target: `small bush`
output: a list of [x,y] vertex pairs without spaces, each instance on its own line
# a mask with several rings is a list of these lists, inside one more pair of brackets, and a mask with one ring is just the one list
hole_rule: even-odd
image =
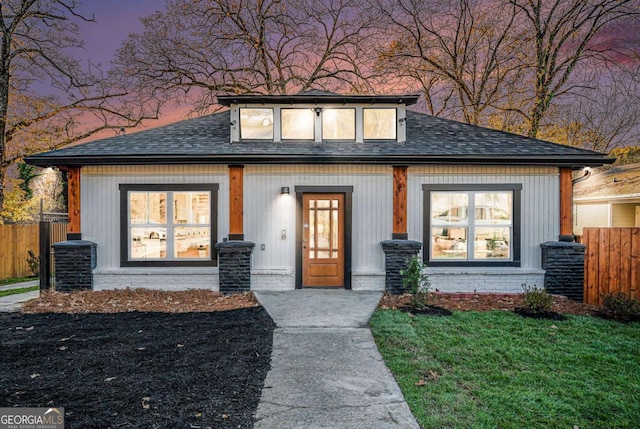
[[601,309],[602,314],[609,318],[622,321],[640,320],[640,302],[637,300],[621,292],[616,293],[612,293],[606,294],[603,298]]
[[541,313],[550,312],[552,308],[553,299],[552,295],[548,294],[544,288],[539,288],[535,285],[531,286],[523,284],[522,304],[524,309],[532,313]]
[[416,309],[426,309],[429,305],[429,291],[431,284],[425,270],[426,266],[419,257],[414,256],[407,261],[406,269],[400,271],[400,273],[403,277],[403,284],[405,288],[411,295],[411,306]]
[[33,275],[36,276],[39,274],[39,256],[36,256],[34,252],[30,249],[28,251],[28,255],[27,262],[29,266],[29,268]]

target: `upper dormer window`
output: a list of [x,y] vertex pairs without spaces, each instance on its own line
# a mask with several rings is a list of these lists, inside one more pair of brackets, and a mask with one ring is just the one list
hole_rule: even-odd
[[396,140],[396,108],[364,108],[363,117],[364,139],[373,139]]
[[407,106],[415,104],[419,97],[415,95],[342,95],[316,90],[312,90],[304,93],[293,95],[221,95],[216,97],[220,104],[231,108],[229,118],[231,142],[267,142],[293,144],[300,142],[318,145],[323,142],[339,144],[374,142],[379,141],[405,143],[407,136]]
[[274,136],[273,129],[274,120],[273,108],[240,108],[240,131],[242,139],[273,140]]
[[356,123],[355,118],[356,116],[354,108],[325,108],[322,112],[322,138],[325,140],[339,140],[352,141],[356,139]]
[[315,132],[314,121],[315,123],[314,115],[315,116],[314,110],[307,108],[281,108],[281,138],[284,140],[314,140]]

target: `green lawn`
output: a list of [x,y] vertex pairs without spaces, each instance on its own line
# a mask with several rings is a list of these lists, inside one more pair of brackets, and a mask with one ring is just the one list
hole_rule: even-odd
[[25,293],[33,291],[39,290],[39,286],[31,286],[33,287],[20,288],[5,290],[0,290],[0,297],[12,295]]
[[0,282],[0,286],[3,286],[17,283],[29,281],[39,279],[36,277],[23,277],[19,278],[15,278],[1,279]]
[[417,316],[413,317],[396,310],[377,310],[369,323],[380,351],[399,384],[412,411],[422,428],[637,428],[640,424],[640,323],[624,324],[586,316],[569,316],[567,321],[554,321],[526,319],[507,311],[481,312],[456,312],[450,317]]

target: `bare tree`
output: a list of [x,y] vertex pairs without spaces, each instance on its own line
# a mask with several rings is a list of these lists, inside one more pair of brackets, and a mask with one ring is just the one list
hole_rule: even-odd
[[638,97],[640,90],[640,65],[623,65],[613,68],[607,75],[600,78],[598,87],[591,91],[583,91],[570,105],[563,109],[567,120],[572,120],[581,125],[583,131],[577,134],[575,140],[569,139],[569,144],[603,152],[608,152],[615,147],[623,146],[637,142],[640,134],[639,124],[640,120],[640,101]]
[[531,108],[527,115],[528,125],[527,136],[536,137],[544,118],[553,102],[563,95],[570,94],[585,84],[582,80],[571,80],[577,67],[586,60],[604,61],[611,59],[612,47],[598,38],[604,36],[606,30],[614,23],[639,13],[639,5],[637,0],[509,0],[524,16],[526,20],[527,38],[533,45],[532,69],[534,74]]
[[85,138],[101,130],[116,127],[131,127],[138,124],[142,117],[132,104],[124,107],[113,102],[126,94],[112,88],[106,78],[93,66],[82,67],[81,63],[69,55],[68,51],[83,47],[78,37],[77,21],[92,21],[94,17],[84,17],[77,12],[78,0],[1,0],[0,5],[0,30],[1,34],[0,61],[0,208],[3,204],[7,170],[11,165],[25,156],[44,149],[54,149]]
[[437,1],[403,0],[390,2],[382,0],[377,5],[384,17],[383,27],[392,37],[379,56],[378,66],[391,74],[418,84],[424,97],[428,113],[436,115],[444,115],[476,124],[486,121],[487,112],[502,108],[519,90],[518,86],[524,63],[517,20],[517,8],[503,1],[479,0]]
[[165,102],[178,100],[195,107],[195,111],[207,111],[216,103],[215,94],[283,94],[317,88],[356,92],[368,85],[358,59],[365,57],[366,38],[372,27],[373,18],[364,12],[358,0],[333,0],[322,2],[311,0],[264,0],[241,2],[230,0],[205,0],[197,2],[185,0],[168,1],[166,10],[143,19],[144,31],[139,34],[131,34],[119,51],[114,64],[123,81],[136,91]]

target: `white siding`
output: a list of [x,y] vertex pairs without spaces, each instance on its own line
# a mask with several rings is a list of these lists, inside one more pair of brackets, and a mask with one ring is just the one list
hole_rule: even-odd
[[[383,240],[391,238],[392,218],[392,167],[366,166],[276,166],[246,166],[244,170],[244,230],[245,238],[256,243],[252,261],[252,286],[257,289],[274,288],[273,284],[277,283],[279,288],[292,289],[295,281],[296,213],[295,186],[353,186],[352,213],[353,226],[352,235],[352,254],[353,288],[364,288],[358,276],[384,276],[384,255],[379,244]],[[288,196],[280,195],[280,188],[287,185],[292,193]],[[283,229],[286,231],[286,240],[281,238]],[[378,280],[376,288],[381,287]]]
[[[384,289],[384,257],[380,242],[391,238],[393,189],[392,167],[388,166],[310,165],[277,165],[255,166],[246,165],[244,171],[244,237],[256,244],[252,257],[252,289],[288,290],[294,288],[296,251],[296,186],[352,186],[352,289]],[[422,241],[423,199],[422,184],[522,184],[522,268],[431,269],[433,285],[441,290],[519,291],[523,282],[540,284],[543,272],[540,268],[540,243],[557,239],[559,232],[559,190],[558,169],[549,167],[493,167],[427,166],[408,168],[408,233],[410,239]],[[118,185],[125,183],[218,183],[218,241],[228,235],[228,166],[195,166],[147,166],[87,167],[82,169],[82,237],[98,243],[98,266],[95,272],[98,288],[141,286],[172,288],[197,287],[218,287],[217,268],[177,269],[120,269],[119,240],[120,214]],[[281,196],[279,190],[284,186],[290,187],[291,196]]]
[[541,167],[483,167],[443,166],[439,167],[409,167],[408,200],[408,233],[410,239],[423,241],[423,184],[522,184],[521,254],[522,268],[540,268],[541,264],[539,246],[542,242],[557,240],[559,233],[559,174],[557,168]]
[[[186,284],[193,287],[203,287],[207,284],[212,288],[217,288],[217,268],[213,267],[203,270],[199,268],[193,271],[209,276],[206,280],[200,281],[203,277],[195,277],[185,282],[184,274],[180,275],[177,270],[158,269],[141,272],[134,269],[120,268],[120,184],[207,183],[219,183],[218,204],[219,208],[218,219],[218,240],[227,236],[229,227],[228,210],[228,170],[226,166],[106,166],[83,167],[81,171],[81,229],[84,239],[97,242],[97,266],[95,272],[96,288],[102,288],[153,285],[165,284],[168,289],[184,288]],[[152,273],[160,273],[153,278]]]

